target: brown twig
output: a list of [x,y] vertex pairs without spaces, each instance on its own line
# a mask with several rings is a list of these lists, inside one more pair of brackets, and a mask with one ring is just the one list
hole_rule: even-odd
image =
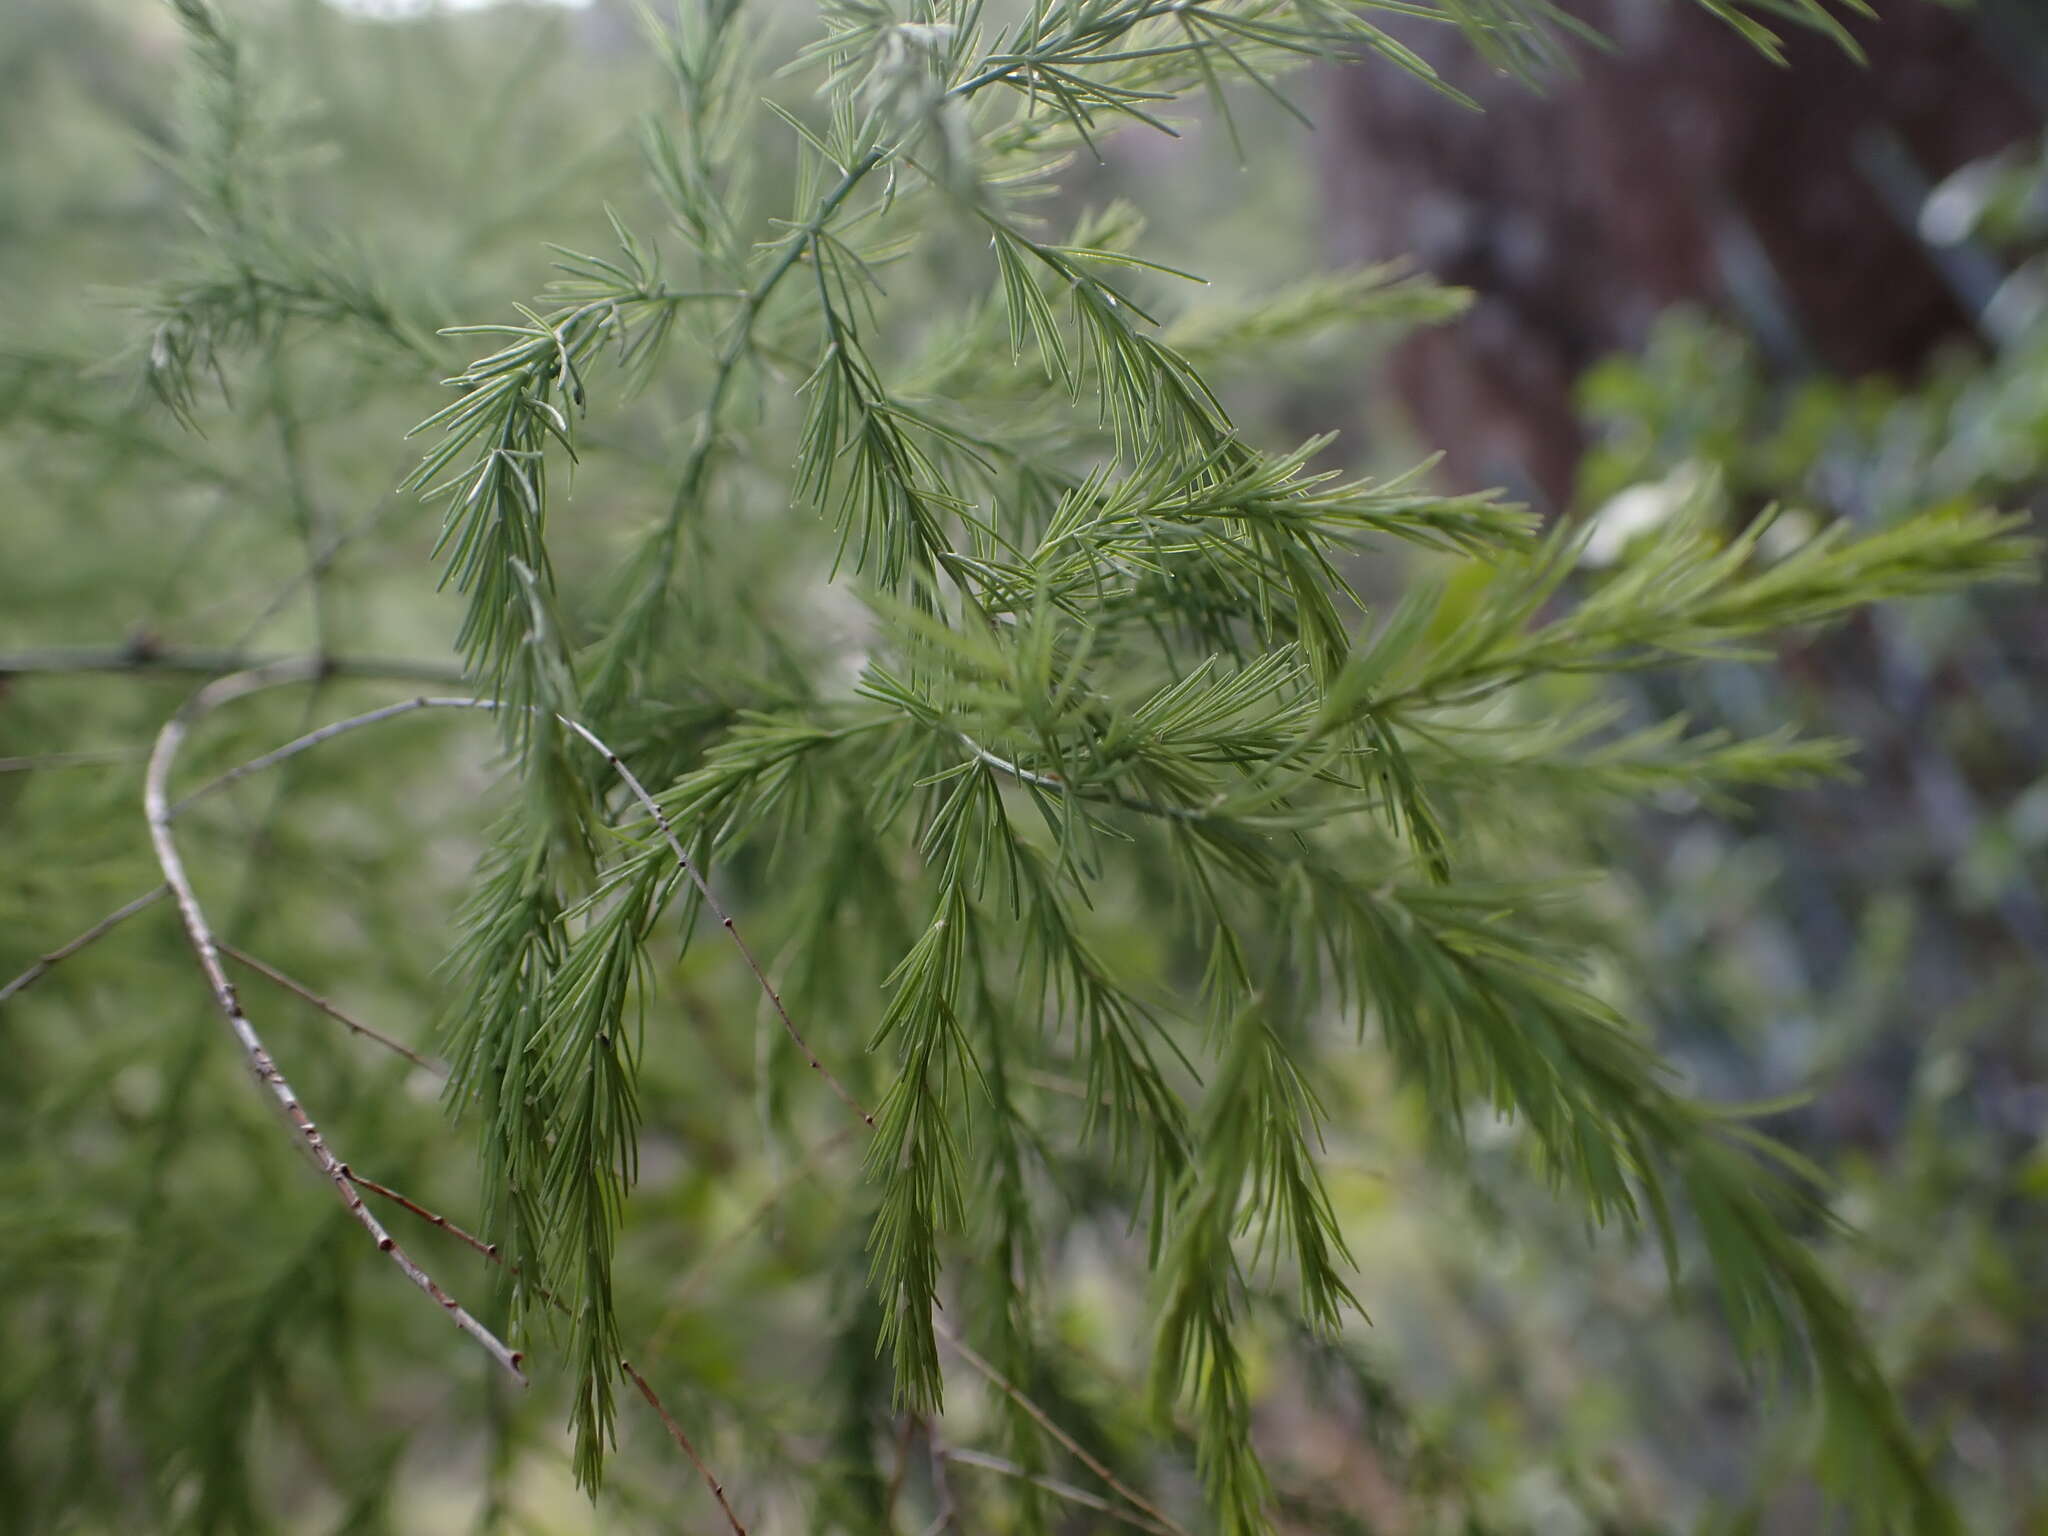
[[95,942],[128,918],[146,909],[169,893],[168,886],[160,885],[108,914],[69,942],[41,956],[22,973],[0,988],[0,1004],[35,983],[54,966]]
[[[501,1351],[505,1348],[451,1300],[383,1232],[353,1189],[356,1184],[393,1200],[502,1264],[494,1248],[394,1191],[359,1178],[327,1148],[252,1030],[220,965],[221,951],[192,895],[170,835],[171,807],[164,790],[170,762],[193,720],[231,698],[254,689],[323,675],[317,658],[281,662],[212,683],[162,729],[146,775],[145,806],[162,865],[215,994],[259,1076],[272,1089],[359,1220],[378,1236],[380,1246],[466,1326]],[[557,716],[566,727],[600,753],[652,819],[682,869],[735,944],[804,1059],[870,1130],[875,1121],[809,1048],[759,962],[676,833],[663,808],[620,757],[588,727],[565,716]],[[1049,1436],[1167,1536],[1189,1536],[1185,1529],[1126,1485],[940,1319],[933,1318],[934,1332],[965,1362],[1018,1405]],[[177,809],[231,781],[275,764],[351,730],[426,708],[497,709],[497,700],[419,697],[321,727],[208,783],[180,802]],[[736,1536],[746,1535],[717,1481],[645,1378],[624,1358],[619,1365],[652,1406],[714,1494]],[[516,1354],[506,1352],[508,1366],[523,1383]]]
[[[167,726],[150,764],[148,805],[153,835],[199,952],[224,1006],[260,1070],[269,1060],[240,1011],[231,986],[219,972],[218,957],[224,953],[287,988],[358,1033],[378,1041],[430,1070],[436,1066],[408,1048],[353,1019],[309,989],[253,958],[220,944],[208,932],[183,882],[169,834],[170,818],[198,798],[353,730],[428,708],[498,709],[497,700],[422,696],[328,724],[226,772],[171,805],[162,791],[175,741],[165,744],[175,729],[180,737],[191,719],[246,690],[303,678],[305,664],[285,664],[213,685]],[[807,1060],[868,1126],[872,1119],[809,1050],[753,954],[687,854],[659,804],[615,752],[590,729],[564,716],[562,723],[601,754],[656,823],[676,857],[729,934]],[[453,1236],[495,1263],[506,1264],[498,1248],[397,1191],[359,1174],[328,1151],[271,1065],[268,1078],[332,1177],[337,1176],[360,1220],[376,1225],[353,1189],[357,1187],[397,1204],[425,1222]],[[619,1363],[711,1490],[735,1536],[747,1535],[718,1481],[646,1378],[625,1358]],[[400,1251],[386,1237],[381,1245],[396,1256]],[[542,1299],[559,1308],[560,1301],[543,1291]],[[454,1307],[459,1320],[468,1316]]]
[[621,1369],[632,1381],[660,1418],[671,1436],[695,1467],[716,1500],[735,1536],[746,1536],[746,1530],[729,1503],[723,1486],[704,1463],[678,1422],[672,1416],[645,1377],[627,1360],[622,1358],[619,1363]]
[[[349,1165],[342,1164],[341,1174],[361,1189],[396,1204],[430,1225],[446,1232],[494,1263],[505,1264],[497,1245],[488,1243],[445,1217],[423,1206],[396,1190],[360,1174]],[[508,1266],[514,1274],[518,1274],[518,1265]]]
[[[736,944],[781,1019],[788,1033],[810,1064],[871,1130],[875,1121],[816,1058],[798,1032],[780,998],[733,923],[682,846],[664,811],[617,755],[587,728],[564,716],[563,723],[601,752],[650,814],[681,865]],[[941,1320],[934,1316],[932,1327],[968,1364],[1015,1401],[1036,1423],[1131,1505],[1149,1516],[1174,1536],[1187,1536],[1186,1530],[1126,1486],[1106,1466],[1080,1446],[1041,1409],[961,1339]]]
[[[367,1192],[391,1202],[431,1225],[449,1234],[489,1261],[507,1270],[512,1276],[524,1279],[521,1266],[504,1258],[497,1245],[488,1242],[454,1222],[413,1200],[399,1191],[362,1175],[345,1164],[344,1171],[351,1182]],[[541,1302],[565,1318],[570,1315],[569,1308],[547,1287],[535,1286],[533,1292]]]
[[[343,1165],[343,1172],[350,1181],[370,1193],[398,1205],[416,1217],[454,1237],[485,1258],[518,1276],[520,1267],[507,1261],[497,1247],[398,1191],[366,1177]],[[723,1485],[717,1480],[653,1388],[628,1360],[620,1359],[620,1367],[659,1416],[667,1430],[693,1464],[719,1504],[736,1536],[746,1536],[746,1531],[728,1503]],[[547,1305],[566,1315],[568,1309],[556,1296],[542,1288],[536,1292]]]
[[1189,1536],[1184,1528],[1121,1481],[1105,1464],[1088,1452],[1034,1402],[961,1338],[941,1319],[934,1317],[932,1323],[935,1333],[969,1366],[1019,1406],[1043,1430],[1135,1509],[1139,1510],[1175,1536]]
[[272,1057],[242,1007],[236,987],[226,974],[222,953],[184,867],[172,830],[167,784],[176,755],[198,720],[230,701],[263,688],[313,680],[326,674],[325,664],[317,659],[292,659],[219,679],[202,689],[162,726],[149,758],[144,785],[145,816],[157,857],[215,1002],[237,1040],[257,1081],[271,1094],[353,1218],[410,1281],[440,1305],[457,1327],[484,1348],[505,1370],[523,1385],[522,1358],[458,1303],[400,1247],[362,1201],[341,1158],[330,1147]]
[[600,752],[652,817],[679,864],[738,949],[779,1018],[785,1030],[811,1068],[825,1081],[837,1097],[869,1127],[874,1127],[874,1118],[821,1062],[799,1032],[780,995],[692,858],[688,855],[662,807],[614,751],[583,724],[563,717],[563,724]]
[[444,1079],[448,1073],[446,1065],[367,1024],[360,1022],[302,983],[222,939],[218,944],[223,955],[238,964],[261,975],[279,987],[296,995],[358,1036],[369,1040],[402,1057],[421,1069]]

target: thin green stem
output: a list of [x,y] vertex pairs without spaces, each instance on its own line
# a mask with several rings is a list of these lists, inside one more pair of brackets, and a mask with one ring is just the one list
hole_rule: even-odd
[[[680,522],[687,509],[699,499],[716,445],[719,419],[738,366],[751,349],[753,328],[764,306],[806,250],[863,180],[889,157],[889,148],[877,145],[844,170],[840,180],[827,192],[810,218],[786,236],[777,260],[744,296],[734,330],[719,353],[698,436],[682,473],[663,534],[666,555],[659,578],[666,583],[672,573]],[[1043,50],[994,65],[946,90],[944,100],[966,100],[982,90],[1080,43],[1120,35],[1145,21],[1176,12],[1187,0],[1171,0],[1145,7],[1127,17],[1108,21],[1062,40],[1058,50]]]
[[1199,809],[1170,806],[1129,796],[1110,790],[1092,792],[1077,788],[1058,777],[1029,770],[982,747],[970,737],[962,734],[958,737],[982,763],[1024,784],[1049,790],[1063,796],[1104,804],[1159,818],[1188,822],[1202,822],[1210,819],[1210,813]]
[[779,258],[745,294],[733,330],[719,354],[696,440],[681,476],[663,533],[665,557],[657,579],[665,584],[671,577],[681,519],[700,497],[715,449],[721,413],[740,363],[751,349],[754,326],[765,304],[791,270],[801,261],[804,252],[863,179],[886,158],[887,150],[877,146],[846,170],[837,184],[825,195],[809,220],[786,236]]

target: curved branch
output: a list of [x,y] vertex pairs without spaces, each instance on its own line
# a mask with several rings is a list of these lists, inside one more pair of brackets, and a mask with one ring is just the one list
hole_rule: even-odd
[[[619,1366],[659,1417],[667,1432],[695,1467],[721,1509],[735,1536],[747,1536],[746,1527],[740,1522],[728,1499],[725,1486],[713,1473],[644,1375],[628,1359],[620,1358]],[[446,1232],[488,1260],[517,1274],[519,1266],[509,1265],[495,1244],[490,1244],[436,1212],[400,1192],[350,1170],[345,1170],[355,1185],[396,1204],[428,1224]],[[543,1289],[538,1293],[556,1312],[567,1312],[562,1301]]]
[[695,1467],[720,1507],[728,1524],[736,1536],[747,1536],[746,1528],[740,1521],[728,1501],[724,1485],[714,1476],[680,1426],[643,1375],[629,1360],[621,1358],[619,1364],[621,1371],[628,1376],[661,1420],[671,1437]]
[[[249,691],[319,677],[318,659],[295,659],[208,685],[162,728],[145,777],[145,807],[163,871],[217,1000],[260,1079],[281,1104],[359,1224],[367,1227],[383,1251],[524,1382],[520,1361],[450,1298],[393,1242],[355,1191],[359,1185],[394,1200],[497,1260],[489,1246],[396,1193],[359,1177],[330,1150],[257,1037],[221,964],[224,948],[211,934],[169,832],[173,814],[222,785],[285,760],[350,731],[427,709],[501,709],[497,698],[412,698],[320,727],[218,777],[172,806],[164,788],[178,746],[197,719]],[[731,918],[684,847],[668,814],[637,776],[589,726],[559,714],[558,720],[603,757],[652,820],[676,859],[740,952],[804,1058],[869,1129],[875,1120],[816,1057]],[[1128,1504],[1165,1531],[1185,1536],[1184,1527],[1124,1483],[940,1319],[931,1319],[939,1338]],[[618,1362],[704,1477],[735,1533],[745,1530],[725,1500],[725,1493],[639,1371],[625,1359]],[[992,767],[1028,773],[974,748]]]
[[277,1065],[243,1009],[235,985],[226,974],[222,952],[186,872],[171,827],[172,811],[167,791],[169,775],[178,752],[195,723],[227,702],[267,687],[310,681],[324,674],[320,660],[291,659],[222,678],[204,688],[166,722],[157,737],[145,774],[144,811],[158,860],[216,1004],[236,1038],[256,1079],[276,1100],[304,1146],[335,1189],[350,1214],[409,1281],[439,1304],[459,1329],[479,1343],[494,1360],[524,1386],[523,1355],[509,1347],[464,1308],[398,1245],[359,1196],[344,1161],[333,1151]]
[[470,697],[441,697],[420,696],[328,724],[307,733],[270,752],[231,768],[182,797],[170,807],[170,814],[175,817],[196,801],[248,776],[274,766],[326,741],[355,729],[420,710],[436,708],[496,710],[499,706],[495,700]]
[[[588,727],[566,715],[556,715],[561,724],[600,754],[651,818],[681,868],[740,953],[792,1042],[833,1093],[870,1128],[874,1123],[872,1114],[852,1095],[809,1046],[765,970],[680,839],[658,801],[616,753]],[[275,765],[345,733],[417,711],[437,708],[498,710],[501,702],[488,698],[419,696],[328,724],[230,770],[166,808],[167,822],[196,800],[246,776]]]

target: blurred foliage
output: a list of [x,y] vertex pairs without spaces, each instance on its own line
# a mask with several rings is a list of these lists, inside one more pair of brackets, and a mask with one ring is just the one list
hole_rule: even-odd
[[[1356,791],[1424,863],[1451,848],[1504,879],[1545,883],[1543,943],[1595,966],[1570,970],[1570,1003],[1649,1018],[1715,1103],[1812,1094],[1771,1127],[1840,1177],[1833,1203],[1863,1235],[1791,1209],[1877,1321],[1887,1362],[1974,1530],[2041,1520],[2038,1204],[2048,1186],[2027,917],[2047,817],[2028,702],[2039,650],[1991,666],[1999,609],[1936,597],[1883,623],[1914,677],[1969,673],[1969,687],[1927,686],[1917,736],[1944,744],[1980,788],[1963,852],[1928,848],[1923,801],[1833,851],[1852,867],[1793,869],[1832,737],[1893,738],[1796,655],[1785,665],[1592,674],[1713,647],[2006,558],[1939,514],[2032,492],[2048,359],[2032,324],[1910,389],[1811,382],[1786,390],[1742,344],[1703,321],[1674,319],[1647,355],[1587,384],[1608,439],[1586,469],[1589,505],[1649,538],[1504,554],[1513,526],[1490,503],[1261,478],[1287,448],[1231,468],[1232,479],[1132,473],[1125,504],[1263,493],[1348,533],[1394,531],[1440,550],[1337,561],[1374,595],[1417,593],[1312,688],[1289,657],[1187,668],[1208,754],[1192,775],[1176,758],[1097,764],[1084,740],[1017,730],[1041,780],[1004,802],[1051,829],[1018,846],[1126,859],[1117,796],[1190,803],[1235,784],[1216,764],[1382,695],[1409,706],[1380,747],[1430,789],[1397,813],[1393,772]],[[1303,1091],[1321,1100],[1318,1172],[1297,1207],[1319,1220],[1315,1189],[1348,1262],[1317,1293],[1371,1315],[1335,1335],[1302,1307],[1299,1247],[1230,1288],[1235,1205],[1175,1220],[1165,1275],[1148,1274],[1143,1212],[1151,1155],[1096,1133],[1103,1094],[1130,1091],[1090,1057],[1036,1039],[999,1086],[1027,1128],[1019,1147],[958,1112],[972,1220],[944,1229],[945,1317],[997,1355],[1034,1404],[1101,1463],[1073,1456],[957,1357],[944,1363],[944,1418],[907,1409],[875,1340],[886,1324],[864,1249],[889,1160],[866,1173],[855,1129],[807,1075],[729,949],[669,937],[645,945],[650,1010],[635,1056],[638,1176],[607,1273],[630,1350],[758,1530],[1128,1529],[1105,1469],[1193,1524],[1220,1450],[1196,1408],[1212,1376],[1145,1392],[1155,1319],[1196,1317],[1220,1295],[1283,1530],[1646,1531],[1813,1527],[1816,1416],[1741,1365],[1689,1217],[1675,1314],[1662,1262],[1589,1227],[1584,1201],[1557,1197],[1556,1123],[1445,1108],[1429,1077],[1358,1048],[1340,998],[1304,985],[1279,1047],[1240,1024],[1174,1034],[1215,1092],[1167,1064],[1226,1187],[1243,1159],[1299,1179],[1314,1115],[1246,1114]],[[158,878],[139,834],[143,752],[198,678],[151,670],[193,650],[324,651],[434,674],[461,634],[453,597],[435,597],[436,517],[398,488],[422,450],[403,435],[448,402],[440,377],[489,382],[454,324],[506,319],[553,259],[542,243],[612,253],[638,229],[746,267],[820,190],[817,159],[749,94],[726,129],[744,148],[746,194],[721,186],[734,232],[690,224],[689,58],[664,58],[621,11],[500,10],[376,25],[308,1],[233,7],[237,70],[194,64],[167,8],[21,0],[0,20],[0,983]],[[562,1434],[589,1328],[527,1302],[537,1389],[523,1396],[491,1375],[305,1176],[213,1015],[167,903],[0,1005],[0,1531],[710,1529],[719,1516],[653,1417],[625,1400],[595,1513],[574,1485],[594,1456]],[[827,582],[834,540],[786,471],[808,433],[835,434],[835,468],[866,424],[857,370],[821,405],[812,309],[747,359],[710,515],[686,524],[684,598],[632,666],[606,673],[649,530],[672,525],[701,412],[727,370],[687,314],[589,411],[547,489],[552,571],[598,696],[608,675],[631,706],[602,722],[674,816],[699,818],[749,934],[817,1043],[872,1105],[894,1058],[859,1050],[882,1014],[880,983],[925,929],[915,848],[858,817],[773,812],[868,804],[878,787],[959,771],[910,751],[837,761],[837,781],[789,790],[754,710],[852,708],[854,674],[870,652],[900,667],[868,671],[867,700],[1008,726],[988,652]],[[179,823],[221,931],[361,1017],[422,1045],[447,1001],[510,973],[468,949],[470,974],[450,975],[494,897],[528,887],[474,879],[495,819],[563,791],[546,773],[507,776],[525,742],[428,714],[294,759]],[[1232,96],[1238,146],[1210,120],[1189,155],[1084,173],[1098,211],[1053,201],[1044,219],[1120,254],[1140,235],[1112,191],[1162,203],[1165,245],[1229,269],[1164,334],[1263,441],[1299,442],[1362,334],[1384,335],[1455,312],[1458,298],[1395,272],[1316,274],[1274,230],[1313,212],[1274,124]],[[987,232],[929,201],[916,217],[939,236],[884,259],[890,324],[862,330],[916,408],[1043,449],[1093,487],[1106,436],[1030,374],[1035,278],[1006,270],[1007,316]],[[321,1126],[414,1199],[459,1219],[493,1200],[436,1084],[242,977]],[[1396,997],[1415,924],[1495,957],[1523,887],[1461,905],[1406,866],[1345,906],[1238,910],[1340,932],[1330,991]],[[1116,977],[1197,993],[1208,952],[1161,918],[1179,905],[1167,857],[1126,860],[1078,903],[1011,889],[1050,953],[1071,922]],[[185,768],[193,782],[397,687],[341,675],[213,721]],[[1770,572],[1798,569],[1800,543],[1837,520],[1906,552],[1848,591]],[[452,1239],[393,1229],[490,1323],[513,1319],[516,1296]],[[645,827],[583,851],[610,879],[673,878]],[[1057,1001],[1115,1034],[1119,996],[1090,971],[1063,982]],[[829,135],[816,77],[744,78]],[[533,630],[470,631],[499,678],[528,664]],[[1987,196],[1966,234],[2029,235],[2023,194]],[[754,47],[777,60],[810,39],[811,18],[772,12]],[[748,774],[741,831],[707,812],[723,769]],[[864,495],[878,550],[903,500],[886,478]],[[1078,835],[1053,786],[1113,798]],[[1753,552],[1716,524],[1789,509]],[[1542,1001],[1551,949],[1499,969]],[[1939,572],[1916,568],[1910,539],[1948,527]],[[569,282],[605,286],[617,272],[568,254]],[[1020,601],[1005,633],[1049,633],[1043,610]],[[890,20],[860,5],[833,9],[851,31]],[[84,646],[120,676],[69,676]],[[1699,809],[1755,805],[1751,832]],[[1859,1138],[1855,1090],[1886,1122]]]
[[[2018,592],[1873,614],[1848,633],[1799,646],[1776,671],[1660,680],[1638,705],[1742,722],[1789,721],[1859,739],[1856,789],[1763,794],[1747,828],[1670,807],[1656,835],[1625,837],[1641,924],[1642,981],[1695,1070],[1733,1094],[1796,1094],[1804,1104],[1772,1123],[1839,1173],[1841,1208],[1861,1235],[1840,1254],[1882,1323],[1885,1352],[1910,1392],[1937,1411],[1970,1473],[1961,1485],[1973,1530],[2032,1530],[2048,1517],[2048,1370],[2039,1343],[2048,1320],[2034,1276],[2048,1267],[2040,1219],[2048,1154],[2048,1062],[2041,985],[2048,962],[2048,743],[2038,710],[2048,664],[2038,596]],[[1642,356],[1610,358],[1583,381],[1583,403],[1599,435],[1582,469],[1582,504],[1612,551],[1652,538],[1672,504],[1703,493],[1729,523],[1771,519],[1764,545],[1790,550],[1825,527],[1881,524],[1923,507],[1991,499],[2039,508],[2048,489],[2047,150],[2026,146],[1962,170],[1928,194],[1918,228],[1978,313],[1981,336],[1960,339],[1917,380],[1831,378],[1770,366],[1755,340],[1703,314],[1668,314]]]

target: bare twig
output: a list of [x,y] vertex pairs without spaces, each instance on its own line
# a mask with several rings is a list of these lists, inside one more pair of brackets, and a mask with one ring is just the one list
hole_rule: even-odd
[[[441,1215],[423,1206],[396,1190],[360,1174],[349,1165],[343,1164],[340,1171],[351,1183],[368,1192],[396,1204],[430,1225],[446,1232],[494,1263],[504,1263],[498,1248]],[[509,1266],[514,1274],[518,1272],[518,1266]]]
[[173,816],[181,813],[192,803],[246,777],[275,766],[329,740],[359,728],[425,709],[469,709],[496,710],[499,706],[496,700],[470,697],[436,697],[420,696],[339,720],[306,733],[276,749],[231,768],[180,798],[170,809]]
[[[277,666],[305,665],[304,658],[252,657],[238,651],[169,647],[142,638],[126,646],[99,648],[59,648],[0,655],[0,677],[72,673],[152,673],[217,677],[240,671],[266,671]],[[458,667],[426,660],[338,655],[311,658],[316,676],[384,680],[460,683],[464,676]]]
[[[322,552],[323,532],[332,540],[326,517],[312,491],[305,465],[304,424],[296,410],[289,361],[284,349],[274,337],[269,353],[272,416],[276,429],[287,497],[307,561],[303,567],[310,587],[310,605],[316,649],[322,654],[331,653],[333,629],[331,607],[325,578],[332,560]],[[252,625],[241,643],[256,631]]]
[[[518,1354],[509,1351],[439,1289],[390,1239],[355,1192],[357,1186],[395,1202],[497,1262],[505,1262],[495,1248],[393,1190],[357,1175],[327,1147],[249,1024],[220,962],[225,952],[210,931],[183,870],[169,827],[175,810],[232,781],[274,765],[344,733],[426,708],[498,709],[492,699],[421,696],[320,727],[213,780],[172,806],[165,791],[170,765],[194,721],[229,700],[260,688],[328,675],[328,665],[318,658],[292,658],[219,680],[204,689],[162,729],[145,778],[145,808],[161,865],[217,999],[259,1077],[278,1099],[355,1216],[414,1281],[444,1304],[460,1325],[480,1338],[523,1383]],[[684,847],[662,807],[620,757],[588,727],[563,715],[558,719],[602,756],[651,818],[683,870],[739,950],[799,1051],[841,1099],[872,1130],[874,1120],[812,1053],[749,946]],[[936,1316],[933,1329],[966,1363],[1019,1405],[1051,1437],[1167,1536],[1188,1536],[1184,1529],[1123,1482]],[[644,1377],[624,1358],[619,1363],[712,1490],[736,1536],[746,1535],[718,1483]]]
[[978,1468],[1029,1483],[1065,1501],[1103,1514],[1135,1528],[1164,1536],[1169,1528],[1059,1479],[1036,1473],[1005,1459],[974,1450],[947,1447],[937,1452],[949,1463]]
[[1016,1404],[1051,1437],[1129,1504],[1149,1517],[1174,1536],[1189,1536],[1184,1528],[1125,1484],[1103,1463],[1086,1450],[1035,1403],[967,1343],[942,1319],[934,1316],[932,1323],[935,1333],[969,1366]]
[[583,724],[563,716],[563,724],[600,752],[650,815],[689,879],[732,940],[767,997],[787,1033],[811,1068],[824,1080],[838,1098],[871,1129],[875,1119],[819,1060],[795,1025],[781,997],[696,864],[684,848],[664,810],[615,752]]
[[361,1200],[342,1160],[328,1145],[243,1010],[237,990],[225,971],[222,953],[187,875],[172,832],[167,783],[176,756],[196,721],[231,700],[270,686],[310,681],[327,673],[322,661],[296,658],[219,679],[207,686],[166,722],[158,735],[145,774],[144,811],[158,860],[212,994],[259,1083],[270,1092],[354,1219],[411,1282],[437,1302],[461,1331],[472,1337],[514,1378],[525,1385],[521,1354],[509,1348],[452,1297],[398,1245]]
[[128,918],[146,909],[169,893],[169,887],[161,885],[108,914],[72,940],[40,957],[22,973],[0,988],[0,1004],[36,982],[54,966],[92,944]]
[[[788,1034],[807,1062],[842,1102],[870,1128],[874,1118],[811,1050],[761,964],[680,839],[658,801],[616,753],[587,726],[567,716],[557,716],[563,725],[601,755],[653,821],[682,869],[735,945]],[[421,710],[440,708],[497,710],[500,702],[485,698],[420,696],[328,724],[227,772],[190,793],[169,809],[173,816],[194,801],[248,775],[270,767],[350,731]]]
[[929,1421],[920,1421],[924,1432],[936,1507],[934,1518],[926,1529],[925,1536],[937,1536],[955,1525],[958,1509],[948,1474],[949,1449]]
[[[394,1189],[366,1177],[343,1164],[343,1173],[351,1182],[366,1191],[400,1206],[420,1219],[458,1239],[480,1255],[517,1275],[520,1267],[507,1261],[497,1247]],[[698,1471],[719,1504],[736,1536],[746,1536],[745,1529],[729,1505],[723,1485],[712,1473],[646,1378],[626,1358],[619,1361],[621,1372],[628,1376],[662,1421],[667,1430]],[[555,1295],[543,1289],[537,1293],[542,1300],[561,1314],[569,1310]]]
[[[781,1018],[785,1028],[812,1067],[821,1074],[836,1093],[872,1129],[875,1121],[819,1062],[796,1029],[781,1000],[694,863],[684,851],[664,811],[619,758],[587,728],[565,717],[563,723],[601,752],[652,816],[677,859],[742,953]],[[968,1364],[1015,1401],[1037,1424],[1128,1502],[1175,1536],[1188,1536],[1183,1528],[1119,1480],[1100,1460],[1092,1456],[1023,1393],[952,1331],[942,1320],[934,1316],[932,1324],[937,1335],[950,1345]]]
[[292,993],[359,1036],[367,1039],[404,1058],[416,1066],[438,1077],[446,1078],[448,1070],[444,1064],[413,1049],[402,1042],[354,1018],[297,980],[223,940],[218,942],[221,953],[236,963],[263,976],[281,988]]
[[892,1469],[885,1491],[883,1517],[883,1527],[893,1530],[895,1525],[895,1513],[908,1470],[910,1444],[915,1424],[913,1416],[906,1412],[898,1414]]
[[1068,1077],[1032,1068],[1012,1068],[1012,1073],[1018,1080],[1064,1096],[1087,1102],[1092,1101],[1105,1106],[1113,1106],[1114,1100],[1107,1093],[1091,1095],[1085,1084]]
[[746,1536],[746,1529],[729,1504],[723,1486],[704,1463],[678,1422],[674,1419],[646,1379],[628,1360],[622,1358],[619,1363],[622,1371],[629,1377],[661,1419],[671,1436],[696,1468],[717,1502],[735,1536]]

